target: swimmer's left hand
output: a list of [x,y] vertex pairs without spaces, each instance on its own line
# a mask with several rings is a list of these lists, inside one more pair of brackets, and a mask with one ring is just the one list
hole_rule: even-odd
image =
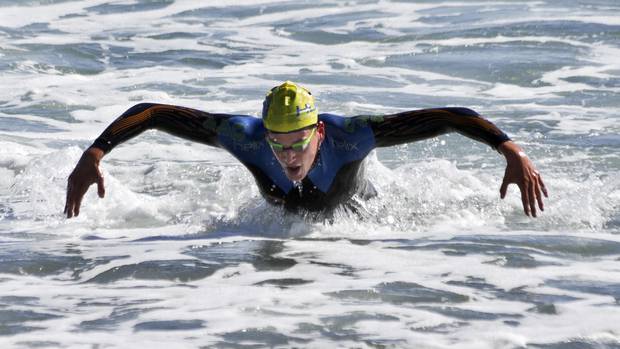
[[536,206],[536,202],[541,211],[545,211],[542,196],[548,197],[548,193],[541,176],[533,164],[518,145],[511,141],[505,141],[497,149],[506,157],[507,165],[500,191],[502,200],[506,195],[507,188],[509,184],[513,183],[517,184],[521,192],[521,197],[524,211],[527,216],[537,217]]

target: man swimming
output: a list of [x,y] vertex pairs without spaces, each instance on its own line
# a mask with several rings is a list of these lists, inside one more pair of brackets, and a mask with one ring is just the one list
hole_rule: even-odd
[[350,201],[356,196],[366,198],[376,194],[372,185],[364,176],[363,160],[373,149],[417,141],[454,131],[491,146],[505,156],[507,165],[500,191],[501,198],[505,197],[508,184],[514,183],[519,186],[525,215],[536,217],[538,208],[544,210],[542,195],[548,195],[542,178],[522,149],[493,124],[472,110],[465,108],[441,108],[410,111],[387,115],[345,117],[324,113],[319,115],[312,94],[304,88],[288,81],[271,89],[263,104],[262,118],[243,115],[215,114],[178,106],[142,103],[130,108],[110,125],[83,154],[68,180],[66,203],[64,211],[68,218],[79,215],[82,199],[91,184],[97,184],[99,198],[105,195],[104,181],[99,166],[101,159],[115,147],[148,129],[157,129],[190,140],[225,149],[236,158],[251,172],[263,197],[272,204],[282,206],[290,211],[327,212]]

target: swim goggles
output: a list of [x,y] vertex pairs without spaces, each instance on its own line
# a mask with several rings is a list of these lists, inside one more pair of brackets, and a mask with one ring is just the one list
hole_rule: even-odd
[[312,131],[309,136],[302,140],[292,144],[286,147],[279,143],[273,141],[266,137],[268,143],[275,152],[279,153],[283,152],[287,150],[291,150],[295,152],[302,152],[306,150],[312,138],[316,132],[316,126]]

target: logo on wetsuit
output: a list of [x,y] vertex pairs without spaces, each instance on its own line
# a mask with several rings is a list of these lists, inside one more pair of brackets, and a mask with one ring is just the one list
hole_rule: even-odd
[[384,116],[380,115],[361,115],[355,117],[344,119],[344,130],[349,133],[353,133],[358,129],[364,128],[368,126],[372,123],[379,123],[384,121]]
[[348,142],[345,140],[330,139],[335,148],[339,149],[343,149],[347,151],[358,151],[358,143]]

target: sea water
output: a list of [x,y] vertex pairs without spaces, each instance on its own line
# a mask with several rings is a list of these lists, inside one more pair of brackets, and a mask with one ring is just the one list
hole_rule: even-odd
[[[288,348],[620,348],[620,2],[615,0],[457,1],[226,1],[140,0],[34,1],[0,0],[0,348]],[[506,161],[493,149],[454,133],[418,143],[377,150],[367,159],[368,173],[380,195],[363,204],[362,213],[336,212],[335,220],[319,221],[287,215],[263,202],[249,172],[224,151],[150,130],[113,150],[101,163],[107,190],[105,199],[99,199],[94,188],[85,196],[79,218],[63,218],[66,179],[85,148],[122,112],[139,102],[169,103],[214,112],[259,115],[265,92],[285,80],[300,82],[314,92],[320,111],[346,115],[383,114],[428,107],[457,106],[473,108],[507,132],[537,165],[550,192],[543,212],[535,219],[524,216],[518,189],[512,185],[505,201],[498,196]]]

